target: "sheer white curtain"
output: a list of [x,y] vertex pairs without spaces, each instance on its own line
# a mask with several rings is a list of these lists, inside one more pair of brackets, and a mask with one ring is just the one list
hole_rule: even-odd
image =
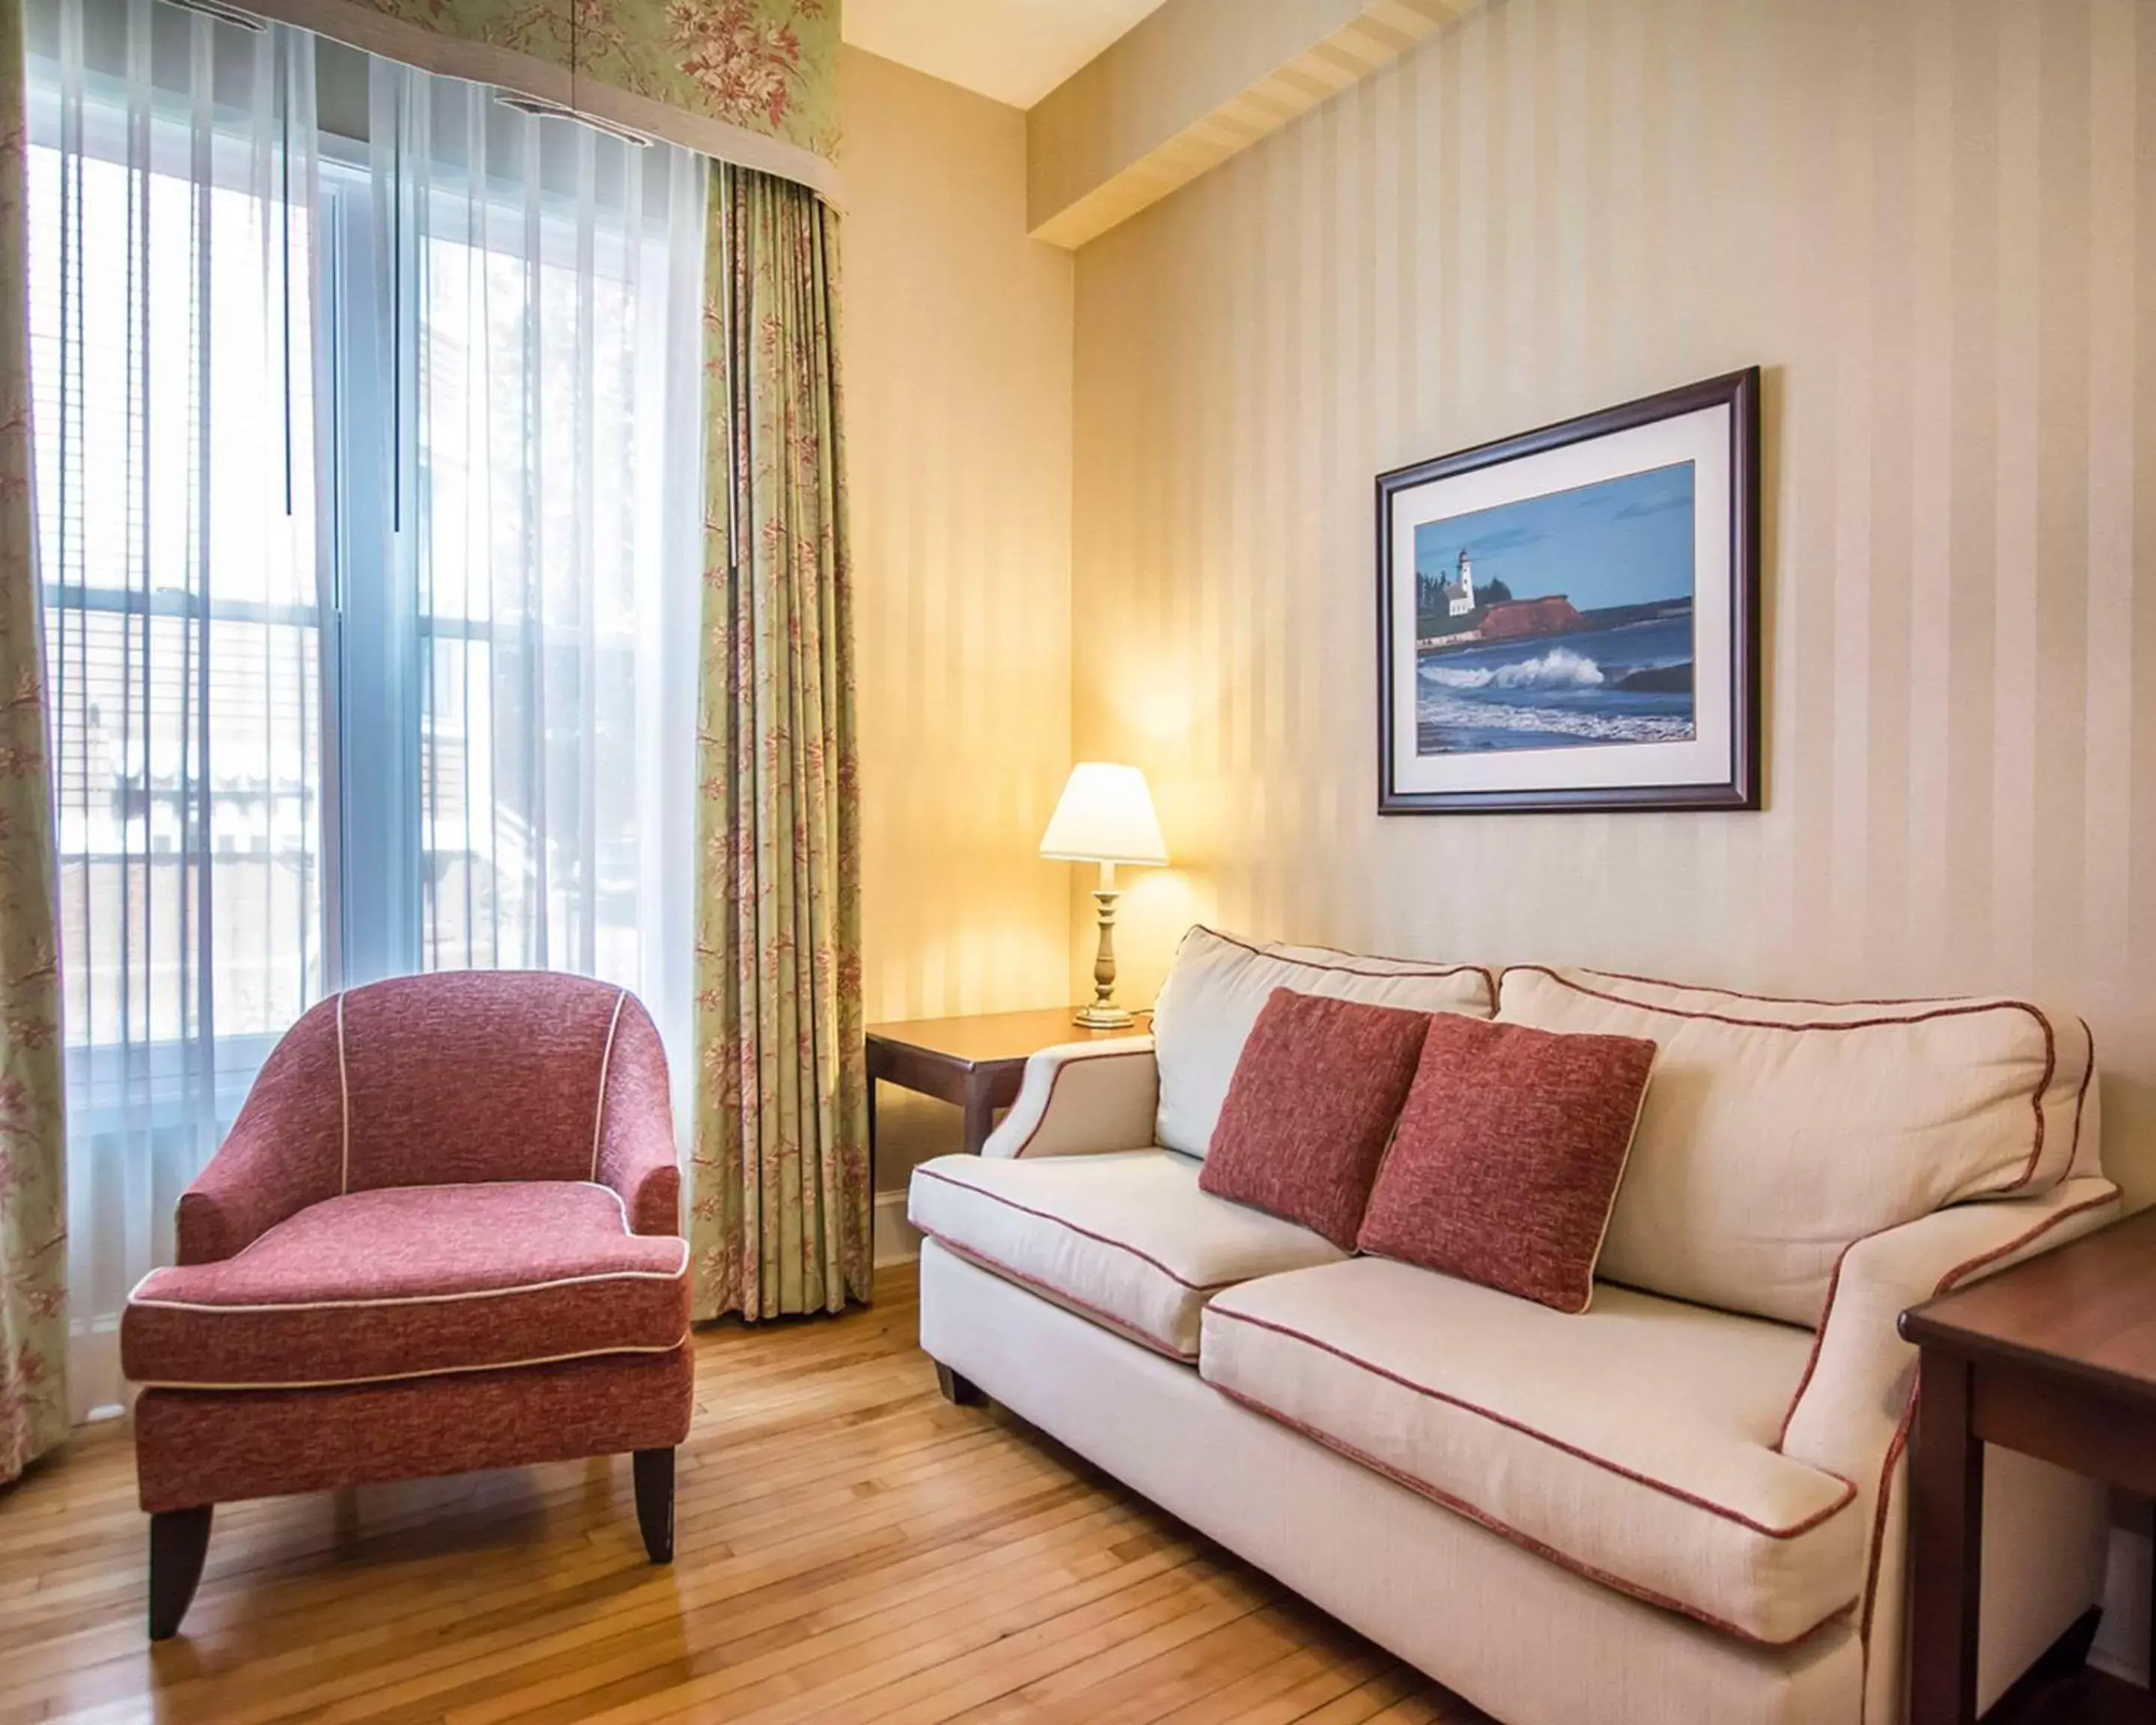
[[313,60],[287,33],[240,33],[141,1],[33,8],[29,207],[35,475],[56,795],[69,1127],[70,1377],[78,1413],[120,1400],[114,1323],[128,1288],[169,1246],[172,1203],[215,1143],[273,1038],[325,985],[322,671],[324,625],[316,557],[309,187],[313,175]]
[[690,910],[696,638],[700,598],[701,295],[704,189],[701,158],[506,110],[485,88],[374,60],[369,64],[369,218],[376,237],[375,312],[396,383],[386,413],[389,485],[368,487],[394,547],[396,591],[386,598],[392,633],[379,680],[346,697],[416,724],[413,791],[382,798],[416,815],[418,915],[411,949],[352,953],[355,973],[493,965],[560,968],[646,983],[655,1013],[685,1002]]
[[255,31],[150,0],[32,0],[29,171],[36,480],[59,830],[69,1131],[71,1375],[77,1417],[123,1401],[114,1330],[128,1287],[170,1251],[173,1201],[215,1146],[275,1036],[314,999],[346,983],[418,968],[516,965],[583,970],[636,988],[677,1050],[687,1019],[699,549],[701,162],[502,108],[485,89],[396,68],[279,26]]

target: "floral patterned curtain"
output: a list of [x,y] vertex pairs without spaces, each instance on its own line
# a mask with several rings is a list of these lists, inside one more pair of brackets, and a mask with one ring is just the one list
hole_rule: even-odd
[[235,0],[243,8],[429,70],[498,85],[644,131],[712,157],[747,165],[829,192],[837,185],[831,162],[839,147],[837,65],[839,0]]
[[836,216],[803,187],[726,165],[714,165],[706,270],[706,551],[701,684],[696,1028],[698,1073],[691,1219],[699,1318],[737,1311],[748,1318],[839,1308],[870,1293],[870,1184],[865,1107],[856,732],[838,377]]
[[54,926],[55,881],[33,546],[28,360],[23,0],[0,0],[0,1482],[8,1481],[66,1435],[69,1414],[64,1385],[64,1143]]

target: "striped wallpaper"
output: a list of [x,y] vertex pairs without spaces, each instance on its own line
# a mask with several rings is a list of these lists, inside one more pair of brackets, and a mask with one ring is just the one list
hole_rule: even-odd
[[1401,55],[1448,23],[1478,9],[1486,0],[1186,0],[1154,11],[1027,112],[1029,217],[1034,236],[1074,249],[1096,237]]
[[[2087,1014],[2104,1062],[2107,1158],[2140,1200],[2156,1199],[2156,5],[2130,0],[1501,0],[1081,250],[1077,259],[1072,714],[1078,752],[1138,761],[1150,774],[1177,866],[1132,877],[1120,942],[1136,993],[1149,993],[1187,921],[1445,957],[1573,959],[1746,987],[1807,992],[2025,991]],[[1380,470],[1754,362],[1765,366],[1768,807],[1763,814],[1376,818],[1371,477]],[[1075,916],[1071,985],[1091,960]]]
[[[1072,262],[1070,254],[1025,237],[1024,120],[1020,111],[854,49],[842,49],[846,312],[843,333],[863,762],[866,1008],[870,1021],[1040,1007],[1064,999],[1070,866],[1040,861],[1036,847],[1070,763],[1070,609]],[[894,1095],[881,1121],[879,1185],[901,1188],[912,1160],[957,1146],[956,1110]]]

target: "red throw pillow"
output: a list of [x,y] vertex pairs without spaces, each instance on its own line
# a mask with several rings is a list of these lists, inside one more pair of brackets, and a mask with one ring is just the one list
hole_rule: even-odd
[[1432,1018],[1413,1086],[1368,1204],[1357,1244],[1365,1251],[1406,1260],[1577,1314],[1589,1308],[1594,1269],[1630,1146],[1657,1046],[1651,1040],[1611,1035],[1556,1034],[1527,1026],[1444,1015]]
[[1201,1190],[1246,1204],[1310,1228],[1344,1250],[1353,1250],[1367,1199],[1394,1124],[1415,1076],[1430,1014],[1281,989],[1273,990],[1243,1046],[1199,1175]]

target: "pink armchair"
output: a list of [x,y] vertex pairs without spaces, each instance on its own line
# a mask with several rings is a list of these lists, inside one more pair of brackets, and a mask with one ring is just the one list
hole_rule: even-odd
[[688,1432],[693,1391],[688,1275],[664,1049],[647,1012],[624,989],[545,973],[466,972],[388,980],[328,999],[304,1014],[272,1052],[224,1143],[177,1205],[177,1265],[152,1272],[131,1295],[121,1328],[124,1368],[144,1389],[136,1407],[138,1491],[151,1518],[150,1635],[176,1634],[198,1582],[216,1502],[629,1451],[641,1532],[653,1563],[671,1558],[674,1450]]

